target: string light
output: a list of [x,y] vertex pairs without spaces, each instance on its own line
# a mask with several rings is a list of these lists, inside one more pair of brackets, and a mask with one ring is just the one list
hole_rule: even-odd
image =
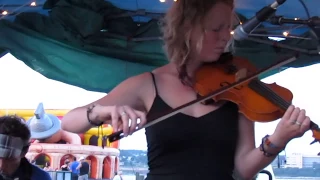
[[234,33],[234,31],[231,31],[230,34],[233,35]]
[[5,15],[9,14],[8,13],[8,11],[4,11],[0,14]]
[[286,31],[284,32],[283,33],[284,36],[288,36],[289,34],[290,33]]
[[8,14],[9,15],[20,14],[21,12],[20,13],[16,13],[18,10],[24,7],[30,6],[35,7],[37,6],[36,0],[32,1],[31,3],[29,2],[25,3],[27,4],[21,5],[21,6],[17,8],[12,11],[10,11],[10,14],[7,10],[3,10],[1,11],[0,9],[0,20],[6,18]]

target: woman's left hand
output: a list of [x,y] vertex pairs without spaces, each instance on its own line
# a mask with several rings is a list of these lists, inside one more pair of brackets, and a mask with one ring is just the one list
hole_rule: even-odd
[[291,105],[287,110],[282,118],[278,124],[272,138],[275,144],[277,144],[280,146],[284,147],[291,140],[295,138],[300,137],[310,128],[310,119],[306,114],[305,110]]

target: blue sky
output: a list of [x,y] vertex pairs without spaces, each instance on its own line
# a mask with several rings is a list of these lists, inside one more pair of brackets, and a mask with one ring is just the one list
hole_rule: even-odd
[[[36,108],[39,102],[43,102],[45,108],[62,109],[69,109],[89,103],[105,95],[105,94],[87,91],[83,89],[56,81],[48,79],[28,67],[22,62],[16,59],[11,55],[7,53],[0,61],[0,80],[1,84],[0,93],[0,109],[31,109]],[[313,121],[320,124],[320,111],[318,102],[320,102],[320,85],[317,85],[318,81],[316,77],[320,77],[320,64],[315,65],[302,68],[292,68],[262,80],[267,83],[276,83],[289,89],[293,92],[294,96],[293,104],[307,110],[307,115],[309,115]],[[306,154],[317,154],[320,150],[320,144],[308,145],[313,140],[312,135],[309,130],[302,138],[295,139],[289,143],[286,149],[287,153],[296,152],[300,152]],[[140,130],[131,136],[121,140],[120,145],[120,149],[135,149],[146,150],[147,147],[145,137],[144,130]],[[256,123],[256,142],[260,144],[260,139],[267,134],[272,134],[278,122],[278,121],[268,123]],[[311,78],[315,79],[312,82]]]

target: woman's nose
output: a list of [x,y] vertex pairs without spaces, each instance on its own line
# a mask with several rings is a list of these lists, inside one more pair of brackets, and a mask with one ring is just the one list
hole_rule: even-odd
[[221,31],[220,35],[218,36],[220,36],[220,40],[227,42],[229,41],[231,37],[231,33],[230,29],[226,29],[226,30]]

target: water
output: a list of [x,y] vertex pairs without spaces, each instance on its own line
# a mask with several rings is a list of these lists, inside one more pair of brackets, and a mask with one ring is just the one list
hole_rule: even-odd
[[315,178],[317,177],[311,178],[313,177],[276,177],[276,180],[319,180],[319,177]]
[[123,180],[135,180],[135,176],[131,175],[122,175]]
[[[318,178],[302,177],[276,177],[276,179],[274,180],[319,180],[319,176]],[[122,175],[123,179],[124,180],[135,180],[135,176],[133,175]]]

